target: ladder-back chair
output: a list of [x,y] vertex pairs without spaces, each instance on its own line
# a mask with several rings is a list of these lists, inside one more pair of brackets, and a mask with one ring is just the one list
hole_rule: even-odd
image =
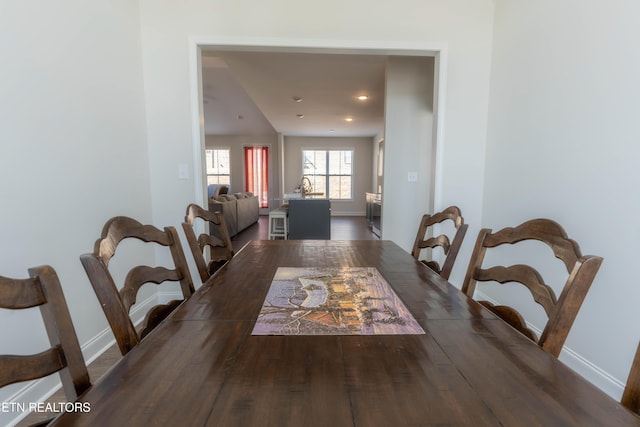
[[35,355],[0,355],[0,387],[15,383],[47,377],[57,372],[60,376],[66,398],[72,402],[92,386],[87,369],[57,274],[51,266],[40,266],[29,269],[30,279],[14,279],[0,276],[0,308],[18,310],[34,307],[39,308],[50,343],[52,347]]
[[[427,214],[423,215],[418,230],[411,254],[413,257],[432,269],[445,279],[449,278],[462,243],[468,227],[465,223],[459,208],[454,205],[440,212],[432,215]],[[441,234],[433,237],[429,235],[435,224],[442,223],[451,219],[456,230],[452,240],[445,234]],[[445,257],[442,267],[435,261],[431,259],[420,259],[422,249],[429,248],[433,249],[439,247],[444,251]]]
[[[148,311],[138,334],[129,315],[131,308],[136,301],[138,290],[146,283],[160,284],[166,281],[179,281],[184,300],[194,293],[194,286],[176,229],[172,227],[165,227],[163,231],[151,225],[144,225],[134,219],[123,216],[111,218],[104,226],[101,237],[96,241],[93,253],[84,254],[80,258],[82,263],[117,341],[120,350],[123,355],[129,351],[175,309],[183,300],[175,300],[155,306]],[[109,262],[115,254],[118,244],[126,238],[133,238],[148,243],[153,243],[169,248],[174,264],[173,268],[142,266],[133,267],[127,275],[122,287],[119,290],[109,270]]]
[[[189,247],[193,256],[201,279],[203,283],[207,280],[235,254],[232,245],[222,212],[212,212],[204,209],[196,204],[189,204],[186,211],[185,220],[182,225]],[[209,234],[203,233],[196,237],[194,226],[195,221],[199,218],[204,221],[209,222],[210,230]],[[209,247],[209,261],[205,261],[204,251],[206,247]],[[220,239],[213,234],[213,228],[217,228]]]
[[[603,260],[597,256],[582,256],[580,248],[574,240],[569,239],[564,229],[557,223],[548,219],[533,219],[513,228],[509,227],[493,233],[491,229],[483,229],[479,233],[464,281],[462,289],[469,297],[473,297],[476,287],[477,281],[491,281],[503,284],[510,282],[519,283],[529,289],[535,302],[543,307],[548,319],[539,339],[527,325],[521,314],[512,307],[501,305],[494,305],[486,300],[480,303],[535,342],[546,351],[557,357],[561,350],[584,299]],[[546,244],[551,248],[556,258],[561,259],[569,275],[558,299],[554,291],[544,280],[538,271],[528,265],[521,264],[483,268],[482,264],[487,250],[503,245],[512,245],[525,240],[535,240]]]

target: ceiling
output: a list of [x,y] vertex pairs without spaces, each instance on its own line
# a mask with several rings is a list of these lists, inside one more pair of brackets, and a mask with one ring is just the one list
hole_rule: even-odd
[[[386,56],[369,55],[257,52],[211,52],[202,53],[202,69],[205,135],[242,135],[257,136],[279,133],[288,136],[372,137],[383,132],[384,120],[384,100]],[[358,100],[358,95],[368,95],[365,101]],[[347,117],[353,118],[349,123]]]

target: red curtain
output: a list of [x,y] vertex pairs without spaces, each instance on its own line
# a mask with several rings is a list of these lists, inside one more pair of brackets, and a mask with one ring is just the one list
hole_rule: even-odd
[[259,203],[261,208],[268,208],[268,147],[244,147],[245,171],[245,191],[253,193],[259,197]]

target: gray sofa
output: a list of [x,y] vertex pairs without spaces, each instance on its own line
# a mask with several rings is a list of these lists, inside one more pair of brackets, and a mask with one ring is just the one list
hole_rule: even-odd
[[[235,194],[226,194],[213,198],[209,198],[209,210],[212,212],[222,212],[225,220],[230,237],[234,236],[258,221],[259,217],[259,204],[258,197],[250,193],[237,193]],[[216,235],[215,231],[213,234]]]

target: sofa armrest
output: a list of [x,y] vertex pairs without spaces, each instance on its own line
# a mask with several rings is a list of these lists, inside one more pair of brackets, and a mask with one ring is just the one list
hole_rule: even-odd
[[[228,232],[231,237],[236,235],[238,232],[237,212],[236,199],[224,196],[221,196],[215,199],[209,199],[209,210],[212,212],[222,212],[224,217]],[[220,237],[215,229],[213,235]]]

